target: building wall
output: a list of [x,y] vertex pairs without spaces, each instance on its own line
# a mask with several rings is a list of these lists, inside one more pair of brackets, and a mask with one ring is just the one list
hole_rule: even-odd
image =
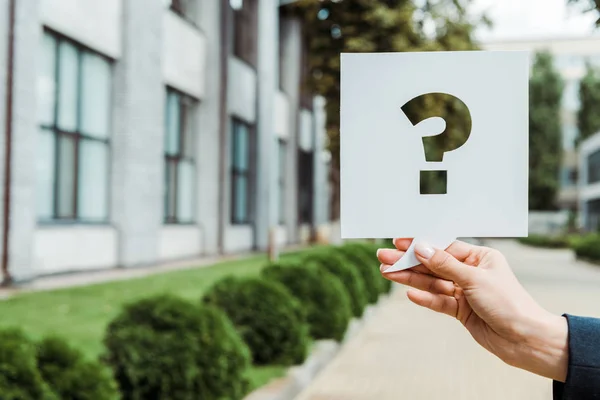
[[223,44],[221,40],[221,6],[219,1],[203,1],[200,14],[200,27],[206,37],[205,70],[204,74],[205,88],[204,95],[200,103],[197,125],[199,128],[197,134],[198,157],[197,162],[198,181],[196,198],[199,199],[197,206],[198,224],[202,231],[202,253],[212,255],[218,253],[219,239],[219,194],[220,184],[219,180],[220,142],[220,108],[221,91],[225,88],[221,88],[221,51]]
[[205,74],[207,61],[206,59],[207,43],[204,33],[197,27],[170,11],[165,11],[162,16],[164,38],[162,42],[162,54],[163,76],[166,84],[199,99],[204,98],[206,82]]
[[[284,172],[284,195],[289,190],[289,186],[285,180],[285,176],[288,170],[287,165],[288,163],[290,142],[293,138],[290,134],[291,128],[289,123],[290,119],[290,102],[288,97],[283,91],[279,90],[275,98],[274,113],[274,117],[275,135],[277,139],[285,142],[286,146],[286,150]],[[277,229],[275,229],[275,242],[277,246],[283,246],[288,242],[287,227],[289,220],[286,214],[288,206],[287,203],[283,205],[284,209],[281,209],[278,191],[282,189],[278,180],[274,191],[277,197],[273,199],[273,207],[275,207],[277,212]],[[278,162],[276,167],[277,173],[273,175],[277,179],[282,172],[278,170],[281,166]],[[278,154],[273,157],[278,161]]]
[[[2,40],[8,37],[9,13],[9,2],[5,1],[0,4],[0,187],[4,188],[4,153],[6,134],[5,129],[6,93],[7,87],[6,83],[7,75],[7,60],[8,40]],[[3,252],[3,230],[0,228],[0,252]],[[4,191],[0,189],[0,204],[4,204]],[[3,207],[0,207],[0,221],[3,221]],[[1,271],[0,273],[0,279],[4,279]]]
[[103,269],[112,267],[118,264],[118,246],[119,236],[115,227],[105,226],[72,225],[67,227],[57,226],[50,226],[40,227],[35,231],[33,243],[35,274],[39,275],[75,271]]
[[34,275],[32,246],[36,224],[35,215],[36,206],[35,191],[36,174],[35,163],[30,161],[36,159],[37,119],[36,111],[37,65],[41,35],[40,14],[40,5],[38,0],[22,0],[16,2],[15,29],[15,44],[12,127],[12,147],[10,233],[8,253],[9,257],[9,268],[14,280],[27,280]]
[[[578,90],[578,83],[585,73],[585,63],[587,59],[595,65],[600,65],[600,37],[587,37],[585,38],[562,38],[535,40],[498,41],[483,43],[483,48],[487,50],[538,51],[548,51],[553,54],[556,67],[560,72],[565,82],[561,115],[561,122],[563,126],[563,160],[559,179],[560,179],[561,188],[558,194],[558,205],[566,209],[577,208],[577,150],[575,144],[575,139],[578,133],[577,124],[577,111],[579,107]],[[533,62],[533,53],[531,58]]]
[[328,159],[326,150],[326,112],[325,108],[326,102],[323,97],[319,96],[315,98],[313,107],[314,111],[314,144],[315,148],[314,167],[314,194],[313,199],[314,219],[313,223],[317,228],[319,237],[324,237],[328,235],[329,209],[328,163]]
[[161,227],[160,234],[158,257],[159,261],[165,261],[177,259],[196,257],[200,255],[203,249],[203,234],[201,229],[195,225],[165,225]]
[[298,141],[298,145],[300,149],[307,151],[314,151],[314,134],[313,115],[311,111],[303,108],[300,112],[299,134]]
[[112,143],[111,222],[117,228],[119,235],[118,263],[122,266],[134,266],[154,262],[158,257],[163,204],[163,181],[164,105],[165,91],[161,66],[163,31],[163,15],[168,12],[160,2],[148,2],[144,0],[130,0],[123,3],[123,55],[114,64],[114,97]]
[[587,138],[580,143],[579,152],[579,182],[578,186],[579,192],[579,218],[580,224],[584,229],[597,231],[598,223],[597,217],[593,216],[589,206],[591,202],[600,200],[600,182],[588,183],[588,157],[600,149],[600,132]]
[[279,90],[275,96],[274,108],[273,112],[274,126],[274,130],[275,136],[279,139],[286,140],[286,141],[290,139],[290,128],[289,124],[290,106],[288,97],[283,91]]
[[[279,9],[277,0],[259,0],[257,32],[258,44],[255,68],[229,54],[227,65],[222,65],[221,8],[219,2],[201,0],[202,7],[194,23],[184,20],[167,8],[164,1],[130,0],[107,0],[100,6],[93,0],[17,0],[13,127],[12,198],[9,267],[15,278],[23,280],[39,275],[81,270],[135,266],[218,253],[219,249],[219,232],[223,232],[223,251],[228,253],[267,248],[272,236],[279,245],[308,240],[315,225],[326,225],[322,204],[327,205],[323,162],[319,155],[324,145],[324,114],[322,101],[311,110],[301,110],[300,103],[301,26],[298,20],[284,20],[282,54],[278,52]],[[36,142],[40,125],[36,109],[42,34],[44,27],[112,60],[112,98],[110,124],[109,219],[104,223],[92,224],[76,221],[42,223],[37,221],[36,202]],[[196,162],[196,220],[190,224],[164,224],[165,178],[165,100],[167,87],[171,87],[197,100],[194,158]],[[235,117],[255,127],[257,158],[254,225],[230,225],[230,174],[220,181],[219,164],[229,166],[230,126],[220,126],[221,98],[225,92],[228,121]],[[314,218],[309,224],[298,226],[298,176],[297,153],[298,148],[309,148],[315,153]],[[279,222],[278,139],[285,139],[288,145],[285,169],[285,219]],[[4,2],[0,7],[0,79],[6,79],[7,10]],[[0,86],[0,122],[4,122],[5,84]],[[0,181],[2,177],[5,134],[0,134]],[[228,87],[220,87],[225,67],[228,75]],[[279,79],[279,57],[286,75]],[[223,136],[227,148],[220,149]],[[220,205],[227,215],[219,216]],[[220,192],[226,193],[221,205]]]
[[482,43],[485,50],[504,50],[527,51],[544,49],[549,51],[554,54],[569,54],[583,56],[599,56],[594,50],[595,46],[600,42],[600,38],[596,37],[566,38],[558,38],[511,40],[504,41],[500,40],[492,41]]
[[233,56],[229,58],[228,73],[229,80],[228,83],[227,94],[229,115],[240,119],[249,124],[255,124],[257,117],[256,103],[257,93],[257,78],[255,70],[246,63]]
[[39,0],[41,8],[41,20],[44,25],[69,37],[76,38],[79,42],[112,58],[119,58],[122,52],[122,20],[123,0],[104,0],[100,1],[94,0]]
[[279,79],[279,72],[277,67],[279,63],[278,45],[278,37],[279,15],[278,0],[259,0],[258,7],[258,28],[257,97],[257,123],[256,132],[258,157],[257,162],[256,184],[257,196],[261,196],[261,200],[256,202],[255,219],[255,248],[263,250],[268,248],[270,231],[278,226],[277,188],[277,172],[278,166],[277,151],[278,141],[274,134],[275,128],[273,114]]
[[280,18],[281,63],[280,82],[279,86],[282,92],[287,96],[289,108],[288,120],[289,138],[287,145],[288,150],[285,177],[285,201],[286,205],[285,216],[285,222],[287,233],[287,241],[294,242],[299,240],[298,223],[298,188],[297,155],[298,149],[300,97],[301,76],[300,72],[302,39],[301,22],[297,19],[288,17]]

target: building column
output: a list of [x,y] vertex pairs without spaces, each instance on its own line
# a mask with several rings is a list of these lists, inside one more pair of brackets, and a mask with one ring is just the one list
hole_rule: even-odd
[[289,135],[287,145],[287,159],[285,180],[286,184],[285,192],[286,212],[285,218],[288,242],[295,243],[299,241],[298,228],[298,149],[300,103],[301,66],[302,58],[301,54],[302,38],[302,32],[301,21],[296,18],[286,18],[281,21],[282,27],[280,40],[283,40],[281,57],[283,61],[281,78],[281,85],[289,100]]
[[222,71],[221,58],[222,45],[221,40],[221,1],[207,1],[202,4],[201,17],[201,26],[206,38],[207,45],[206,66],[205,96],[199,105],[198,134],[198,151],[195,153],[201,155],[197,161],[198,181],[197,189],[198,209],[198,221],[202,230],[203,252],[210,255],[217,254],[219,250],[219,227],[220,219],[218,215],[220,182],[219,177],[221,107],[220,109],[221,91],[221,75]]
[[[5,130],[6,104],[7,61],[8,41],[9,5],[9,1],[0,3],[0,188],[3,188],[4,186],[4,154],[6,134]],[[0,228],[0,253],[3,252],[3,245],[2,236],[3,232]],[[4,191],[0,189],[0,205],[4,203]],[[3,207],[0,207],[0,221],[3,221]],[[1,271],[0,273],[0,283],[4,278]]]
[[588,180],[588,161],[589,153],[585,147],[585,145],[581,145],[578,154],[578,179],[577,184],[578,200],[578,227],[586,230],[590,230],[590,224],[588,212],[588,198],[585,192]]
[[321,96],[315,96],[313,103],[314,139],[313,143],[314,147],[313,154],[313,223],[315,229],[320,230],[318,228],[328,223],[328,191],[327,166],[325,158],[326,142],[326,109],[325,111],[326,102],[325,98]]
[[112,199],[111,218],[119,233],[119,265],[126,266],[149,264],[157,261],[164,206],[164,161],[163,157],[165,88],[162,73],[163,16],[166,11],[163,1],[129,0],[123,2],[123,56],[116,62],[114,72],[114,130],[111,144],[112,152]]
[[[35,197],[36,175],[36,165],[31,161],[36,159],[37,120],[36,105],[37,98],[38,64],[42,29],[40,19],[40,6],[38,0],[17,0],[15,6],[12,120],[12,150],[9,245],[8,250],[8,269],[15,282],[33,278],[33,243],[36,224],[36,201]],[[8,47],[8,23],[9,19],[8,0],[2,4],[0,29],[5,33],[0,36],[5,43],[0,46],[3,75],[1,108],[2,132],[5,126],[6,70],[6,59]],[[6,142],[6,132],[3,132],[0,144],[2,180],[4,176],[4,154]]]
[[274,104],[278,79],[278,32],[279,10],[277,0],[259,0],[258,11],[258,51],[257,74],[257,127],[256,132],[257,144],[256,189],[255,232],[254,239],[256,248],[263,250],[268,247],[270,229],[277,227],[277,208],[276,203],[277,187],[276,175],[277,167],[275,127],[275,120],[273,116]]

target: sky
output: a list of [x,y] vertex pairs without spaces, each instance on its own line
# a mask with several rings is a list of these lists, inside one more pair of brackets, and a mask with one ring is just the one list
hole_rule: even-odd
[[486,10],[494,23],[492,30],[480,30],[476,35],[483,41],[496,40],[535,38],[580,37],[582,36],[600,35],[600,28],[594,29],[594,24],[599,15],[594,12],[584,14],[580,7],[566,4],[568,0],[475,0],[474,11]]

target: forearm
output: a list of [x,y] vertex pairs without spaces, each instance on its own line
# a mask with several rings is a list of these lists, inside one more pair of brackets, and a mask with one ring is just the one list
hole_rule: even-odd
[[565,317],[548,314],[540,319],[537,323],[537,327],[538,331],[530,335],[525,342],[525,348],[526,350],[522,368],[539,375],[561,382],[565,382],[567,374],[569,358],[568,331],[568,324]]
[[526,326],[522,326],[518,329],[517,342],[506,357],[502,357],[508,364],[557,381],[564,382],[567,376],[569,352],[568,345],[568,324],[565,318],[542,311],[535,318],[529,317]]

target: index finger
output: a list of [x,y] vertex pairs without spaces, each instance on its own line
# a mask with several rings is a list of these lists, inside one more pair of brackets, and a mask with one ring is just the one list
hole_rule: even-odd
[[474,245],[461,241],[456,240],[452,243],[445,251],[450,254],[459,261],[463,262],[472,255],[481,251],[482,247]]
[[410,246],[413,240],[413,238],[394,238],[393,241],[394,246],[399,250],[405,252]]

